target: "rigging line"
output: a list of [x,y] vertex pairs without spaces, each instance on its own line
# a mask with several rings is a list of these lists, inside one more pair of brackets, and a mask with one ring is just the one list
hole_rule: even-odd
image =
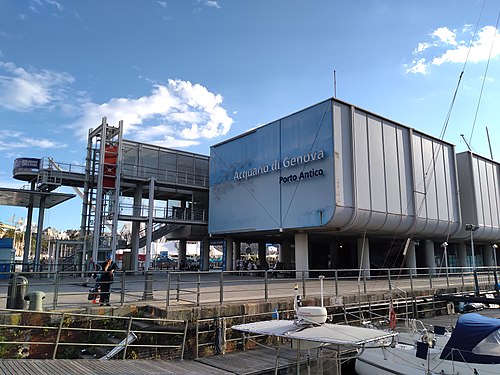
[[485,83],[486,81],[488,71],[492,53],[495,42],[495,41],[497,34],[498,26],[500,18],[500,11],[495,26],[493,39],[491,45],[487,62],[485,69],[485,72],[483,76],[482,83],[477,105],[474,119],[469,139],[469,143],[471,146],[472,142],[472,139],[475,127],[481,101]]
[[[247,191],[254,200],[263,210],[271,219],[278,227],[279,224],[271,214],[266,208],[256,197],[249,188],[245,182],[241,182],[241,184]],[[221,156],[216,152],[214,148],[210,148],[213,152],[220,160],[228,170],[230,169],[229,165],[225,162]]]
[[[327,112],[330,107],[330,103],[334,102],[329,100],[327,103],[328,103],[325,107],[319,126],[317,130],[313,141],[309,150],[309,152],[312,152],[312,150],[316,142],[319,135],[319,132],[321,129]],[[281,227],[283,226],[283,223],[286,219],[290,210],[293,201],[301,181],[299,180],[295,187],[294,191],[292,195],[288,206],[285,214],[282,220]],[[307,165],[308,164],[304,164],[302,168],[302,172],[304,171]],[[333,103],[332,105],[332,113],[333,111]],[[333,140],[333,135],[332,137],[332,142]],[[280,168],[280,172],[281,174],[281,170]],[[281,189],[280,187],[280,191],[281,193]]]
[[452,109],[453,109],[456,98],[465,69],[470,55],[473,43],[476,37],[479,26],[480,21],[482,17],[483,11],[485,6],[486,0],[484,0],[481,9],[475,29],[469,44],[469,46],[462,70],[460,74],[454,94],[447,114],[443,126],[440,136],[441,141],[444,138],[448,125],[451,115]]

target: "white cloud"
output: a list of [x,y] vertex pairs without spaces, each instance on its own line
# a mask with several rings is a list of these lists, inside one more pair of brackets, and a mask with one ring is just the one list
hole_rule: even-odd
[[158,4],[164,8],[166,8],[167,4],[166,1],[158,1]]
[[27,111],[41,107],[50,107],[63,100],[63,94],[65,86],[74,81],[73,77],[66,73],[60,73],[47,70],[35,71],[36,70],[29,71],[23,68],[18,67],[13,63],[0,61],[0,106],[15,111]]
[[426,61],[425,58],[422,58],[417,61],[414,61],[411,67],[406,70],[406,73],[422,74],[423,75],[427,74],[427,66],[425,62]]
[[[430,66],[439,66],[448,63],[463,63],[467,60],[473,63],[477,63],[487,61],[491,54],[491,59],[500,56],[500,35],[497,29],[493,26],[486,26],[479,30],[472,44],[461,39],[457,43],[457,34],[445,27],[438,28],[430,34],[433,41],[432,43],[426,42],[420,43],[413,53],[417,57],[406,71],[407,73],[422,74],[426,74]],[[462,31],[466,40],[471,38],[470,29],[470,25],[466,25]]]
[[87,103],[84,107],[84,115],[71,125],[81,137],[87,137],[88,129],[97,127],[101,122],[102,117],[106,117],[108,124],[115,126],[123,119],[125,138],[161,145],[168,147],[186,147],[198,144],[200,138],[208,139],[227,134],[233,122],[222,105],[223,100],[221,95],[213,93],[201,85],[181,80],[169,80],[167,85],[155,85],[150,95],[137,98],[114,98],[104,104]]
[[440,42],[445,43],[443,44],[455,45],[457,44],[456,40],[456,36],[455,32],[450,31],[447,27],[443,27],[436,29],[432,34],[431,32],[431,36],[438,38]]
[[38,148],[40,149],[63,148],[67,146],[65,144],[42,138],[43,139],[38,139],[28,136],[24,133],[20,132],[4,130],[0,130],[0,151],[4,151],[6,150],[10,153],[15,152],[15,150],[25,149],[29,148],[31,149]]
[[220,9],[220,4],[219,6],[218,1],[214,0],[199,0],[202,4],[209,7],[213,7],[219,9]]
[[[500,55],[500,35],[494,26],[486,26],[478,32],[478,36],[471,46],[470,53],[468,57],[470,62],[477,63],[483,61],[487,61],[491,53],[492,58],[496,57]],[[453,49],[448,50],[440,56],[433,59],[432,64],[436,65],[440,65],[447,62],[454,63],[464,63],[469,52],[469,45],[462,44]],[[491,48],[494,41],[493,50]]]

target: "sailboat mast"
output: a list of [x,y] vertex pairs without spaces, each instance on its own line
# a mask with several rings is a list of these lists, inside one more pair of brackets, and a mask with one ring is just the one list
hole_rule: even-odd
[[488,128],[486,125],[486,131],[487,137],[490,153],[491,160],[494,160],[493,157],[492,149],[491,144]]

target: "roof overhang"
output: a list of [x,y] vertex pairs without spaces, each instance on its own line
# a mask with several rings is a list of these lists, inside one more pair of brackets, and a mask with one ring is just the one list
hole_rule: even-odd
[[42,198],[45,198],[45,208],[51,208],[72,198],[75,197],[75,194],[69,194],[49,192],[44,192],[20,189],[0,188],[0,206],[7,206],[28,207],[31,203],[35,208],[39,208]]

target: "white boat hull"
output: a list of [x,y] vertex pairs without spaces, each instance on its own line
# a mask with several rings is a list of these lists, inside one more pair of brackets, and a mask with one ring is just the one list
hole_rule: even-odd
[[[441,348],[429,349],[428,360],[423,359],[416,357],[416,348],[412,345],[397,344],[394,348],[390,347],[382,348],[366,348],[356,360],[355,368],[358,375],[421,375],[434,374],[438,375],[442,374],[449,375],[474,375],[474,369],[481,375],[496,375],[500,374],[500,365],[496,364],[468,364],[466,363],[440,359]],[[426,371],[430,368],[430,372]]]

